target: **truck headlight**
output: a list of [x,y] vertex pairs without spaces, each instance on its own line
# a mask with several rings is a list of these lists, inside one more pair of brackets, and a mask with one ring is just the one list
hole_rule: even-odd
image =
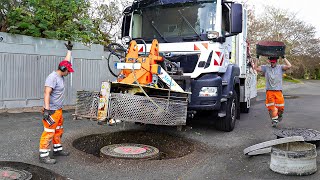
[[218,91],[217,87],[202,87],[199,93],[199,97],[206,97],[217,96],[218,94],[217,89]]

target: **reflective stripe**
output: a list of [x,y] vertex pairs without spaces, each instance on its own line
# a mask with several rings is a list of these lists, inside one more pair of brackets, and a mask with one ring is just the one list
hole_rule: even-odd
[[284,106],[286,104],[275,104],[275,106]]
[[54,148],[53,150],[54,152],[63,150],[63,148],[61,147],[57,148]]
[[39,149],[39,152],[43,153],[44,152],[49,152],[51,150],[49,149]]
[[45,157],[49,156],[49,152],[45,152],[47,153],[40,153],[40,157]]
[[55,132],[55,129],[49,129],[44,127],[44,131],[49,132]]
[[63,126],[57,126],[56,129],[63,129]]
[[53,144],[54,147],[59,147],[63,145],[60,144]]
[[265,105],[268,107],[276,104],[273,103],[269,103]]
[[272,120],[277,120],[278,118],[278,116],[274,117],[273,116]]

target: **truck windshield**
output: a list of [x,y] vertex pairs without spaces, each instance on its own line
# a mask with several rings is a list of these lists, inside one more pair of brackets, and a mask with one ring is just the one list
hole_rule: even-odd
[[205,1],[188,3],[182,3],[166,5],[161,5],[141,8],[136,10],[133,15],[132,22],[132,39],[142,38],[146,40],[146,41],[150,41],[155,38],[160,42],[171,42],[197,40],[202,40],[206,39],[206,32],[214,30],[215,23],[216,7],[216,0],[209,1]]

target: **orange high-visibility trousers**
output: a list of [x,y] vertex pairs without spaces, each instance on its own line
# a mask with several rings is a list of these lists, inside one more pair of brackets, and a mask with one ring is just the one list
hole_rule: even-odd
[[284,98],[281,90],[267,90],[266,93],[266,103],[265,103],[267,108],[270,113],[272,119],[278,119],[278,114],[280,113],[282,114],[284,110]]
[[51,141],[53,144],[53,151],[60,151],[62,150],[61,139],[63,132],[63,123],[64,121],[63,116],[62,109],[58,109],[60,110],[56,110],[54,114],[51,115],[52,119],[56,122],[53,125],[49,126],[49,124],[44,120],[42,120],[44,128],[44,130],[40,139],[40,145],[39,147],[40,157],[44,157],[49,156]]

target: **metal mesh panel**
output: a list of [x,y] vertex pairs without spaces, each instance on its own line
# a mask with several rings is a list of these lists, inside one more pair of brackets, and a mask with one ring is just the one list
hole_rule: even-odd
[[77,91],[77,100],[75,112],[75,116],[77,117],[81,117],[95,119],[97,118],[98,105],[99,99],[99,94],[101,93],[94,91]]
[[167,99],[161,98],[150,97],[159,107],[152,103],[148,97],[135,95],[114,93],[111,93],[111,96],[109,108],[109,117],[111,118],[118,119],[123,121],[138,122],[149,124],[162,125],[169,125],[173,126],[178,125],[186,125],[187,109],[187,101],[182,101],[172,100],[168,101]]

